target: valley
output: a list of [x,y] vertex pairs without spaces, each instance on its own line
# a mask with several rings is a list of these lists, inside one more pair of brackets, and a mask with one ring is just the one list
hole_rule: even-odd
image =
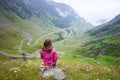
[[61,68],[64,72],[66,76],[66,80],[119,80],[120,78],[120,15],[115,15],[117,16],[108,22],[97,26],[94,26],[86,21],[85,19],[77,15],[73,9],[70,6],[63,3],[57,3],[53,1],[49,0],[3,0],[5,1],[0,0],[0,66],[0,80],[54,80],[52,77],[48,78],[43,78],[39,76],[40,67],[42,60],[40,59],[39,50],[43,47],[43,43],[46,38],[50,38],[51,39],[53,43],[53,47],[57,50],[58,57],[57,67]]

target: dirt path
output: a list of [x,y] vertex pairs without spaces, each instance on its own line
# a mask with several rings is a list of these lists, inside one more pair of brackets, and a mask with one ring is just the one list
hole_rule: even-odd
[[38,51],[32,54],[27,53],[23,52],[25,55],[17,55],[8,53],[4,51],[0,50],[0,54],[6,56],[10,57],[14,59],[25,58],[40,58],[38,52]]
[[[30,44],[32,40],[32,38],[28,37],[28,33],[26,36],[25,33],[21,33],[23,34],[23,38],[20,43],[20,45],[18,49],[18,50],[20,54],[20,55],[11,54],[6,52],[2,50],[0,50],[0,54],[6,56],[13,58],[40,58],[39,54],[39,50],[37,50],[33,53],[32,54],[25,52],[22,51],[22,46],[24,42],[24,41],[29,39],[29,41],[27,43],[28,46],[31,46],[31,44]],[[63,30],[59,30],[54,32],[53,32],[49,34],[44,35],[38,38],[33,45],[36,45],[37,44],[40,39],[41,41],[41,39],[53,34],[60,31],[65,31]],[[63,52],[58,52],[59,56],[60,55],[66,54]],[[65,33],[65,35],[66,35],[66,34]]]
[[[72,34],[68,34],[65,30],[61,29],[62,30],[58,30],[48,34],[41,36],[37,39],[33,45],[33,46],[37,45],[38,42],[42,39],[49,36],[50,35],[51,35],[60,31],[61,31],[65,34],[62,36],[67,37],[69,37],[67,35],[71,36],[70,35]],[[30,43],[32,42],[32,38],[31,37],[27,43],[28,46],[32,46]],[[25,35],[25,37],[26,37],[26,36]]]
[[16,55],[7,53],[4,51],[0,50],[0,54],[6,56],[13,58],[23,58],[23,56],[21,55]]
[[31,46],[32,39],[31,37],[27,43],[28,46]]
[[58,30],[56,31],[55,31],[51,33],[41,36],[35,41],[34,46],[40,41],[38,40],[41,40],[43,38],[48,37],[48,36],[58,32],[62,30]]
[[22,51],[22,46],[25,39],[22,39],[20,43],[20,45],[18,49],[18,50],[21,55]]

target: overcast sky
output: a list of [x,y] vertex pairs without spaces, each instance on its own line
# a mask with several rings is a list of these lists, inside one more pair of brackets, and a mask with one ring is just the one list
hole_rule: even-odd
[[108,21],[115,17],[116,15],[120,14],[120,0],[53,0],[53,1],[65,3],[72,7],[79,16],[82,17],[88,22],[92,23],[94,25],[98,25],[100,24]]

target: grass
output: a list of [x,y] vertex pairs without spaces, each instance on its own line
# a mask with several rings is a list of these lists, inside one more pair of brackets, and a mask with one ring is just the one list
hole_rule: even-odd
[[[57,64],[59,68],[60,68],[65,72],[66,76],[66,80],[119,80],[120,76],[119,77],[120,73],[120,59],[108,56],[100,56],[92,58],[87,58],[82,56],[78,54],[77,55],[77,51],[74,51],[75,48],[79,47],[79,49],[78,52],[83,49],[83,52],[79,52],[82,54],[86,52],[87,53],[91,47],[94,47],[96,51],[96,49],[102,49],[100,48],[104,46],[100,43],[96,43],[88,45],[83,48],[82,48],[78,46],[81,45],[82,47],[82,44],[87,42],[89,38],[90,37],[86,37],[86,39],[81,37],[73,37],[75,38],[67,39],[63,40],[58,42],[57,43],[54,47],[58,50],[56,51],[61,51],[65,52],[65,55],[63,56],[59,56],[58,64]],[[16,60],[10,59],[6,57],[0,56],[0,73],[3,73],[1,74],[0,75],[0,79],[3,80],[7,80],[5,79],[12,80],[53,80],[53,78],[41,78],[39,74],[41,61],[38,59],[29,59],[25,60],[19,59]],[[24,51],[32,53],[33,52],[41,47],[42,47],[42,43],[43,43],[45,38],[41,39],[36,46],[31,46],[29,47],[25,44],[27,44],[28,40],[25,40],[23,44],[23,49]],[[56,37],[58,36],[52,35],[50,36],[54,39],[58,38]],[[7,52],[9,52],[13,51],[12,53],[16,51],[10,48],[10,49],[11,50]],[[35,40],[34,38],[34,41],[30,44],[34,44]],[[93,40],[93,42],[97,42],[97,40]],[[11,34],[9,35],[13,36],[15,35]],[[107,51],[107,53],[110,53],[110,51]],[[79,44],[75,43],[78,42]],[[111,50],[113,51],[112,53],[115,51]],[[2,39],[4,39],[3,37]]]
[[[3,80],[7,80],[5,79],[12,80],[34,80],[32,79],[37,80],[39,79],[39,75],[37,75],[37,73],[39,69],[40,65],[40,61],[37,60],[36,64],[34,59],[34,63],[32,60],[23,61],[25,60],[8,60],[7,62],[7,60],[4,62],[2,62],[1,70],[2,69],[0,72],[6,75],[0,75],[0,79]],[[4,67],[5,66],[7,67]]]
[[[76,57],[70,54],[70,55],[59,56],[61,57],[58,60],[57,66],[63,70],[66,76],[66,80],[97,80],[119,80],[120,76],[120,69],[119,65],[115,65],[111,66],[104,64],[101,62],[99,61],[102,61],[97,59],[88,58],[81,56],[76,56]],[[40,77],[39,73],[40,69],[40,65],[41,63],[40,59],[29,59],[25,60],[19,59],[15,60],[9,59],[5,59],[7,60],[0,60],[0,73],[3,73],[1,74],[0,75],[0,79],[3,80],[9,79],[10,80],[55,80],[51,78],[44,78]],[[101,60],[103,61],[106,61],[107,63],[112,64],[111,62],[114,60],[108,62],[104,59],[107,59],[105,58]],[[7,67],[4,67],[5,66]]]
[[109,50],[108,48],[104,54],[107,55],[112,56],[116,56],[116,58],[118,53],[119,55],[120,49],[118,48],[109,48]]
[[14,30],[9,29],[8,31],[8,29],[4,29],[4,34],[2,35],[0,35],[0,50],[3,50],[9,53],[13,53],[14,54],[18,53],[18,50],[17,50],[19,46],[20,42],[20,41],[22,37],[20,32],[16,31],[13,29]]
[[13,22],[18,22],[18,18],[15,18],[18,16],[16,14],[9,10],[7,11],[4,10],[2,6],[0,6],[0,10],[6,18]]
[[[23,38],[26,38],[26,40],[30,37],[34,38],[33,39],[31,44],[33,44],[36,40],[38,38],[41,36],[48,34],[50,33],[48,32],[53,32],[53,31],[58,29],[53,27],[55,26],[48,25],[48,23],[44,21],[43,21],[38,18],[34,16],[29,19],[31,20],[23,20],[21,19],[13,13],[8,11],[6,11],[2,8],[0,7],[1,12],[2,10],[1,16],[3,17],[3,21],[1,18],[2,23],[7,25],[1,27],[5,27],[1,29],[4,33],[5,34],[0,35],[0,50],[4,50],[5,52],[13,54],[17,54],[19,53],[18,50],[20,43]],[[41,42],[43,41],[40,41],[37,45],[33,46],[30,46],[30,47],[26,45],[27,41],[25,43],[24,41],[23,49],[24,51],[32,53],[33,52],[37,49],[41,47],[42,43]],[[14,18],[16,19],[12,21],[11,19],[13,19],[12,16],[16,17]],[[24,32],[24,36],[23,34]],[[8,19],[10,20],[7,20]]]
[[[119,49],[120,39],[119,41],[119,36],[116,37],[116,35],[113,36],[113,35],[109,36],[106,36],[97,38],[93,37],[89,38],[89,40],[88,40],[77,47],[76,50],[73,51],[76,52],[78,54],[91,57],[92,56],[92,57],[97,56],[101,54],[105,55],[116,56],[114,55],[119,54],[120,50]],[[82,36],[81,38],[83,38]],[[89,56],[90,54],[91,56]]]
[[[75,42],[78,41],[84,44],[85,40],[82,42],[82,39],[81,39],[77,37],[77,38],[67,40],[67,38],[64,42],[64,40],[57,43],[57,45],[53,46],[58,50],[56,51],[61,51],[65,52],[65,55],[59,55],[59,57],[58,61],[57,66],[63,70],[66,76],[66,80],[119,80],[120,76],[120,60],[119,58],[115,58],[110,56],[100,56],[92,58],[90,58],[84,57],[80,55],[75,52],[74,53],[74,48],[79,46],[78,45],[73,43]],[[41,63],[40,59],[26,59],[28,60],[17,59],[15,60],[11,59],[1,56],[0,63],[0,73],[3,73],[1,74],[0,75],[0,79],[3,80],[7,80],[5,79],[12,80],[55,80],[52,78],[44,78],[40,77],[39,73],[40,69],[40,65]],[[23,46],[23,50],[24,50],[28,52],[31,51],[35,51],[33,50],[38,48],[33,48],[38,46],[39,49],[40,45],[39,44],[41,44],[45,41],[44,40],[43,38],[42,40],[40,40],[38,44],[39,45],[29,47],[25,44],[29,41],[25,40]],[[102,45],[98,43],[95,47],[99,49],[101,46]],[[72,44],[74,44],[75,47],[71,47]],[[35,41],[33,41],[32,43],[33,45]],[[85,49],[88,49],[86,45]],[[54,36],[52,36],[53,38],[54,40]],[[28,50],[30,51],[27,51]]]
[[[35,51],[40,49],[41,48],[42,48],[44,41],[46,38],[46,37],[41,38],[35,46],[34,44],[39,37],[37,38],[36,38],[31,41],[31,45],[29,46],[28,47],[27,42],[30,40],[24,40],[24,42],[22,46],[23,49],[22,50],[26,52],[31,53],[35,52]],[[53,42],[57,40],[56,39],[59,37],[53,34],[50,35],[47,37],[50,38]]]
[[31,53],[35,52],[36,48],[37,47],[32,46],[28,46],[27,44],[28,40],[24,40],[24,42],[22,46],[22,51],[29,52],[27,53]]
[[110,79],[111,80],[116,79],[114,80],[119,80],[119,74],[117,73],[116,75],[112,73],[110,68],[105,66],[101,66],[95,65],[92,64],[92,65],[88,63],[84,62],[76,61],[72,60],[74,61],[69,60],[71,61],[67,61],[67,63],[64,63],[65,62],[64,60],[63,65],[65,68],[64,68],[61,66],[65,71],[67,75],[66,79],[69,80],[81,80],[79,79],[84,80],[98,80],[96,79],[103,80]]
[[117,38],[112,38],[114,39],[111,38],[104,40],[103,43],[108,44],[115,45],[120,44],[120,40],[117,36]]
[[105,65],[108,66],[120,66],[120,58],[113,57],[109,56],[98,56],[100,57],[96,57],[96,60],[100,62],[100,63]]
[[[26,52],[32,53],[41,48],[46,37],[50,37],[53,41],[55,43],[54,46],[55,47],[57,51],[63,52],[66,54],[64,55],[59,55],[58,63],[57,66],[63,70],[65,72],[66,76],[66,80],[119,80],[120,78],[120,59],[112,56],[115,54],[118,54],[120,51],[119,49],[111,48],[107,49],[104,56],[95,56],[100,54],[98,53],[106,46],[111,45],[115,46],[119,44],[120,43],[119,36],[114,35],[110,36],[106,36],[98,38],[93,38],[89,36],[84,35],[80,35],[75,37],[69,38],[56,42],[56,41],[59,37],[59,36],[54,34],[44,37],[35,45],[34,44],[36,40],[37,39],[42,36],[54,31],[58,29],[44,21],[34,16],[31,17],[30,20],[23,20],[19,18],[14,18],[13,15],[17,16],[15,14],[8,11],[6,13],[3,9],[3,15],[8,18],[11,22],[9,23],[8,24],[6,20],[5,22],[10,26],[4,29],[3,28],[4,34],[0,36],[0,49],[12,54],[16,54],[19,53],[18,50],[20,43],[20,41],[24,38],[26,38],[22,46],[22,50]],[[0,80],[48,80],[54,80],[51,78],[41,78],[39,74],[41,61],[38,59],[29,59],[25,60],[19,59],[10,59],[9,57],[5,57],[0,55]],[[85,57],[84,56],[88,55],[89,52],[95,53],[93,58],[89,58]],[[29,39],[27,38],[32,37],[31,47],[26,45]],[[25,32],[25,34],[23,37],[22,32]],[[107,32],[105,32],[101,34],[105,34]],[[15,22],[17,23],[12,24]],[[83,56],[80,55],[85,55]]]

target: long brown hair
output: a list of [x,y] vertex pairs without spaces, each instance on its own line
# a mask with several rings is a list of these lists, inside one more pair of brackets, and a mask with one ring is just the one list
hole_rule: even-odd
[[49,38],[45,40],[43,46],[43,47],[45,50],[49,50],[52,49],[52,43],[51,38],[50,40]]

